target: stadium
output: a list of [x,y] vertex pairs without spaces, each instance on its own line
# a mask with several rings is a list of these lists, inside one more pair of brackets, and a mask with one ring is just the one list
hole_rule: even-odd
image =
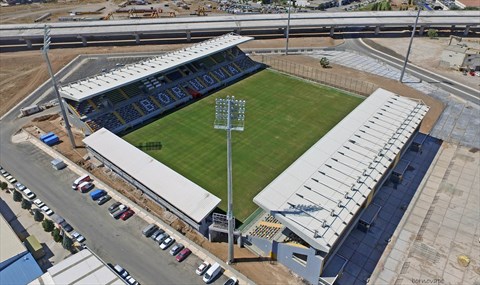
[[[245,132],[234,136],[234,144],[238,151],[234,156],[234,188],[240,201],[234,207],[244,225],[236,232],[238,243],[253,246],[286,266],[312,284],[333,284],[341,275],[346,259],[336,252],[348,233],[360,223],[368,228],[375,218],[373,198],[392,173],[400,172],[401,157],[414,141],[428,108],[423,102],[404,98],[380,88],[365,99],[331,88],[316,85],[267,70],[244,53],[236,46],[254,38],[228,34],[198,44],[63,86],[60,90],[72,124],[86,133],[84,143],[91,154],[164,208],[174,213],[189,225],[211,239],[225,227],[213,219],[213,214],[224,211],[226,173],[212,166],[225,161],[224,133],[213,130],[214,98],[232,94],[247,101],[247,123]],[[266,96],[261,100],[255,94],[267,94],[269,90],[279,94],[282,89],[295,97]],[[303,120],[295,121],[290,114],[301,114]],[[266,151],[255,153],[262,146]],[[253,136],[259,140],[249,141]]]

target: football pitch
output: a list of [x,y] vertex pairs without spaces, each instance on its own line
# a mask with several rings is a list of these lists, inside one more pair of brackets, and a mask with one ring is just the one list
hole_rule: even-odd
[[362,98],[350,95],[335,89],[314,84],[269,70],[265,70],[251,76],[184,108],[157,120],[124,136],[125,140],[136,146],[150,142],[161,143],[161,149],[144,151],[153,157],[223,200],[218,207],[225,212],[227,208],[226,131],[213,129],[215,110],[215,98],[224,98],[228,95],[233,95],[237,99],[246,100],[245,131],[232,133],[234,213],[237,220],[244,221],[257,207],[253,202],[254,196],[258,193],[358,105],[362,102]]

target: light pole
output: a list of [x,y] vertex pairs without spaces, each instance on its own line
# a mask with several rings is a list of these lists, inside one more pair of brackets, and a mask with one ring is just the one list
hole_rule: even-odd
[[291,10],[291,4],[293,1],[294,0],[289,0],[288,12],[288,16],[286,32],[286,44],[285,55],[288,55],[289,39],[290,20]]
[[234,238],[233,234],[234,230],[233,202],[232,187],[232,162],[231,139],[231,131],[244,131],[245,109],[245,100],[236,100],[234,96],[227,96],[226,99],[217,98],[215,102],[215,116],[214,129],[222,129],[227,131],[227,175],[228,197],[228,208],[227,212],[228,230],[228,255],[227,264],[230,264],[234,262],[234,251],[233,247],[234,243]]
[[408,60],[411,49],[412,44],[415,33],[421,10],[422,10],[422,6],[418,6],[418,11],[414,24],[411,35],[410,40],[405,59],[401,73],[399,81],[400,82],[402,83]]
[[51,78],[52,84],[58,100],[61,110],[62,116],[64,120],[66,129],[72,146],[72,148],[76,148],[75,142],[71,130],[70,126],[61,96],[60,96],[56,82],[48,56],[48,52],[51,40],[50,33],[50,27],[46,25],[45,24],[44,31],[44,45],[42,51],[43,54],[46,61],[49,73]]

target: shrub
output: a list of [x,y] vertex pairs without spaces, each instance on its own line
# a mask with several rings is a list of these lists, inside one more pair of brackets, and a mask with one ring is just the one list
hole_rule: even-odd
[[1,183],[0,181],[0,186],[1,190],[3,190],[7,189],[8,185],[7,183],[2,181]]
[[328,59],[326,57],[322,57],[320,60],[320,65],[321,63],[322,68],[328,68],[330,63]]
[[22,200],[23,198],[21,193],[18,191],[14,190],[13,195],[13,200],[17,202],[23,201]]
[[438,30],[434,29],[429,29],[427,33],[427,34],[430,39],[437,38],[438,36]]
[[65,235],[63,238],[62,246],[66,249],[70,251],[72,250],[73,242],[71,238]]
[[55,225],[54,227],[54,223],[51,220],[47,219],[45,219],[42,223],[42,225],[44,229],[46,232],[50,232],[54,231]]
[[62,235],[61,237],[60,232],[58,228],[54,228],[52,232],[52,236],[53,236],[55,242],[61,242],[62,240]]
[[22,208],[25,209],[30,210],[31,208],[31,202],[29,200],[23,199],[21,205]]
[[38,222],[42,221],[44,218],[44,216],[39,209],[35,209],[34,212],[34,220]]

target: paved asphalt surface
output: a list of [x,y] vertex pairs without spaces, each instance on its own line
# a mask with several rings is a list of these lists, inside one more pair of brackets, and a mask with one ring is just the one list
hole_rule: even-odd
[[[472,88],[462,85],[461,85],[454,81],[436,74],[432,72],[407,64],[407,68],[406,72],[422,80],[432,84],[463,99],[471,102],[480,105],[480,92]],[[402,69],[404,62],[404,58],[398,57],[397,55],[389,53],[390,58],[384,55],[389,51],[385,50],[381,52],[367,47],[362,43],[360,39],[347,39],[345,42],[345,49],[354,50],[385,62],[388,64]],[[367,40],[366,43],[370,45],[370,41]]]

